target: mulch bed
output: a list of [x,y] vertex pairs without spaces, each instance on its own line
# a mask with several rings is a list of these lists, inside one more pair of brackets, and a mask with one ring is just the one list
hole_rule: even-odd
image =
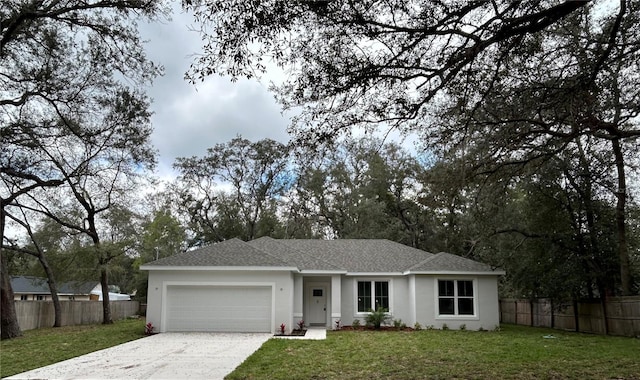
[[[337,331],[375,331],[377,330],[373,327],[363,326],[356,327],[350,326],[341,326],[339,330]],[[382,326],[376,331],[402,331],[409,332],[414,331],[414,329],[409,327],[399,328],[392,326]]]
[[301,330],[297,329],[295,329],[290,332],[291,333],[285,334],[277,333],[273,335],[276,336],[305,336],[307,330],[305,329]]

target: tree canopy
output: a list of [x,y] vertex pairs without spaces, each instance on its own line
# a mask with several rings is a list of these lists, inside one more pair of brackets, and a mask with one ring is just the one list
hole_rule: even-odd
[[[160,68],[146,58],[136,24],[139,19],[156,19],[164,15],[163,2],[154,0],[42,1],[19,0],[3,2],[0,9],[0,171],[2,182],[0,191],[0,228],[3,237],[2,246],[8,243],[4,232],[8,209],[28,207],[33,211],[44,211],[50,218],[55,214],[47,209],[45,200],[56,187],[64,186],[71,191],[71,197],[87,211],[86,220],[93,225],[86,227],[82,221],[72,224],[79,230],[97,239],[94,217],[96,213],[106,210],[105,203],[94,205],[98,193],[107,197],[109,206],[125,171],[153,166],[154,153],[149,144],[149,102],[140,86],[147,84],[160,73]],[[15,317],[4,249],[0,246],[2,310],[2,339],[20,335]],[[64,218],[56,217],[58,223]]]
[[289,3],[277,1],[187,1],[184,6],[195,13],[204,41],[204,52],[193,63],[188,76],[193,82],[212,74],[253,77],[265,74],[270,60],[287,72],[287,79],[271,87],[284,108],[300,110],[290,127],[299,144],[318,144],[356,128],[392,128],[420,133],[426,146],[442,158],[458,158],[469,176],[514,177],[527,166],[541,167],[541,163],[591,139],[600,140],[600,152],[608,151],[616,179],[609,190],[615,198],[618,251],[623,295],[631,291],[626,223],[627,186],[625,157],[640,134],[638,121],[640,37],[636,27],[640,13],[637,2],[621,0],[614,5],[607,1],[522,2],[504,1],[453,2],[445,1],[330,1]]

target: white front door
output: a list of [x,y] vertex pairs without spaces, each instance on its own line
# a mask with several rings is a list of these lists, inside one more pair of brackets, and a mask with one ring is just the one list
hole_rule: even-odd
[[326,286],[311,286],[309,293],[309,318],[308,325],[326,325],[326,313],[327,303]]

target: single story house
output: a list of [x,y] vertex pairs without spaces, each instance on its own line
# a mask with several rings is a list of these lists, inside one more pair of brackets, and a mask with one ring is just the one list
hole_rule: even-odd
[[[51,293],[48,284],[48,280],[44,278],[32,276],[11,276],[11,284],[14,295],[14,300],[41,301],[48,301],[52,300]],[[84,282],[80,281],[57,283],[58,291],[58,296],[61,301],[69,300],[80,301],[101,301],[103,298],[102,288],[100,283],[95,281]],[[130,300],[130,296],[126,294],[121,294],[109,292],[109,299],[113,301],[122,300]]]
[[[14,293],[14,300],[42,301],[51,300],[51,293],[46,278],[31,276],[11,276],[11,286]],[[100,286],[99,282],[86,282],[77,281],[73,282],[57,283],[59,300],[91,300],[93,290]]]
[[441,328],[445,325],[456,330],[463,324],[468,329],[492,329],[499,324],[498,278],[505,273],[482,263],[447,253],[434,254],[387,240],[370,239],[315,240],[293,239],[279,240],[264,237],[248,242],[232,239],[148,263],[140,268],[149,272],[147,319],[158,331],[275,332],[282,323],[289,331],[302,319],[306,325],[334,328],[338,325],[351,325],[355,319],[363,323],[368,311],[382,307],[388,309],[394,320],[399,320],[411,327],[418,323],[425,327]]

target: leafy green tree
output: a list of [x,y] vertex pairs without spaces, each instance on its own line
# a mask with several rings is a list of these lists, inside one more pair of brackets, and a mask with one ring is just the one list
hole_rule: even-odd
[[640,134],[637,122],[638,100],[636,68],[639,58],[637,25],[640,12],[637,2],[620,0],[614,7],[603,1],[558,3],[497,1],[456,3],[415,1],[391,3],[386,1],[281,3],[277,2],[206,2],[194,0],[186,3],[201,26],[205,54],[197,58],[189,74],[192,81],[214,74],[251,77],[266,72],[264,58],[268,56],[288,71],[288,79],[273,88],[284,109],[301,109],[291,128],[302,144],[322,143],[355,128],[394,128],[422,133],[428,146],[442,157],[463,159],[471,173],[495,174],[485,180],[507,183],[529,164],[573,150],[575,139],[590,136],[609,144],[617,177],[612,192],[616,199],[616,228],[621,294],[630,294],[632,284],[626,226],[628,192],[626,155]]
[[[581,157],[571,160],[570,165],[577,170],[588,167],[580,161],[599,162],[599,176],[583,172],[580,176],[568,175],[567,180],[586,177],[593,181],[595,187],[575,186],[576,191],[583,191],[583,199],[592,199],[591,194],[604,189],[612,193],[616,200],[615,220],[619,269],[620,293],[630,295],[632,282],[625,220],[628,197],[627,172],[630,153],[624,144],[632,144],[640,134],[640,129],[635,118],[639,110],[637,100],[637,79],[626,74],[639,58],[638,36],[634,29],[639,16],[637,5],[622,1],[616,15],[599,17],[590,6],[572,14],[539,34],[526,40],[521,50],[517,50],[504,57],[499,66],[492,68],[482,61],[477,63],[477,68],[482,71],[492,69],[495,73],[490,82],[478,81],[474,85],[485,88],[483,97],[471,96],[464,83],[450,93],[451,101],[448,107],[450,117],[442,123],[447,126],[436,141],[444,150],[464,157],[471,172],[485,176],[490,181],[505,181],[544,166],[543,162],[557,158],[567,163],[570,156]],[[592,220],[591,202],[586,202],[586,211]],[[553,51],[544,47],[554,45]]]
[[186,234],[184,229],[178,220],[167,210],[158,210],[153,213],[151,220],[144,224],[143,228],[140,253],[143,263],[167,257],[184,251],[186,240]]
[[345,238],[387,238],[415,246],[419,245],[422,238],[421,215],[423,211],[413,197],[418,190],[417,174],[420,169],[417,160],[396,144],[386,144],[374,139],[361,139],[359,140],[347,140],[328,149],[324,157],[305,161],[298,164],[296,191],[291,197],[290,206],[297,211],[297,219],[307,219],[309,228],[318,235]]
[[[114,73],[130,79],[132,83],[147,83],[159,73],[158,68],[146,59],[138,34],[135,22],[138,18],[154,19],[163,12],[159,1],[98,1],[89,3],[82,1],[20,1],[3,2],[0,8],[0,121],[0,171],[3,185],[0,197],[0,227],[5,245],[5,209],[19,198],[35,190],[64,184],[74,172],[61,173],[42,152],[42,146],[61,149],[74,147],[56,139],[74,135],[86,142],[93,142],[93,137],[102,133],[99,126],[82,123],[76,116],[83,115],[88,118],[91,113],[106,107],[119,106],[140,96],[116,81]],[[0,282],[1,287],[2,340],[22,335],[17,322],[4,251],[0,247],[1,271]]]
[[148,273],[139,270],[140,266],[146,263],[174,255],[184,251],[186,249],[187,238],[185,229],[177,219],[172,214],[170,210],[163,208],[154,211],[150,219],[143,223],[138,256],[131,262],[121,266],[121,267],[133,270],[131,282],[129,286],[131,291],[136,290],[136,299],[142,300],[146,300],[148,284]]
[[47,254],[45,254],[45,249],[35,236],[33,229],[26,218],[22,219],[15,216],[10,213],[5,211],[6,216],[24,229],[28,235],[32,244],[22,247],[8,239],[9,244],[4,248],[21,254],[26,254],[36,258],[47,278],[47,283],[49,288],[54,309],[54,322],[53,327],[60,327],[62,322],[61,319],[62,312],[57,289],[57,282],[55,274]]
[[239,136],[226,143],[209,148],[205,157],[178,158],[174,166],[180,173],[181,192],[179,194],[181,204],[190,219],[191,228],[196,234],[196,244],[219,241],[234,237],[250,240],[274,230],[275,226],[266,226],[268,220],[275,222],[273,202],[287,191],[290,185],[288,147],[269,138],[253,143]]

